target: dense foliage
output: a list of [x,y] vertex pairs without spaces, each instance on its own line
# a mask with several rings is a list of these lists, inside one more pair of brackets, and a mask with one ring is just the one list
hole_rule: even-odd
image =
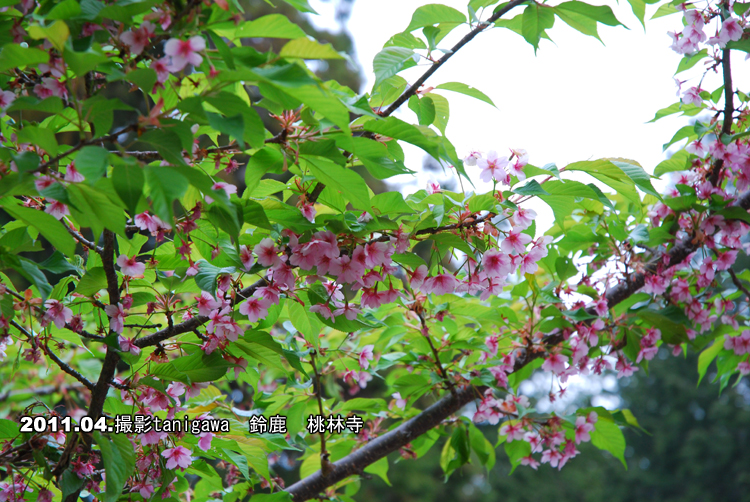
[[[658,111],[655,118],[679,113],[699,120],[679,130],[667,145],[688,144],[649,172],[632,159],[611,158],[537,167],[518,145],[487,145],[487,153],[458,154],[445,135],[451,93],[464,93],[492,107],[492,98],[463,82],[425,83],[437,69],[483,31],[495,27],[516,31],[536,49],[557,19],[598,39],[597,24],[620,25],[610,8],[571,0],[554,6],[527,0],[471,0],[466,14],[442,5],[423,5],[374,59],[374,87],[362,96],[335,81],[321,81],[304,61],[346,59],[330,45],[317,42],[282,14],[255,15],[237,2],[72,1],[3,1],[0,70],[1,90],[0,206],[5,216],[0,242],[0,369],[4,381],[0,409],[0,500],[76,500],[83,492],[104,501],[136,500],[351,499],[366,474],[388,480],[389,452],[412,460],[440,447],[440,465],[447,476],[474,457],[491,470],[501,445],[514,468],[564,467],[587,441],[625,463],[623,427],[641,428],[629,409],[583,408],[568,416],[537,412],[518,386],[537,370],[551,375],[553,396],[564,393],[568,379],[578,375],[645,372],[658,350],[697,352],[700,379],[714,362],[718,392],[750,372],[747,273],[732,270],[748,248],[750,149],[747,140],[747,96],[732,84],[731,49],[750,52],[744,29],[749,3],[661,4],[654,16],[676,14],[672,48],[684,56],[677,72],[720,72],[724,85],[714,90],[682,82],[681,101]],[[417,146],[453,171],[463,192],[450,192],[434,184],[407,196],[395,191],[375,194],[366,181],[413,173],[405,164],[401,142]],[[192,424],[188,431],[137,431],[144,417]],[[537,198],[552,208],[555,224],[542,233],[528,202]],[[299,481],[286,487],[277,470],[293,456],[301,459]],[[426,71],[411,85],[398,73],[421,63]],[[263,52],[244,40],[287,39]],[[468,33],[451,48],[442,39],[455,29]],[[655,191],[652,178],[673,178],[666,193]],[[497,441],[489,442],[478,425],[497,425]],[[646,2],[631,0],[633,11],[644,23]],[[414,123],[391,116],[406,103]],[[490,191],[477,190],[468,174],[473,171]],[[301,12],[310,10],[305,0],[287,1]],[[476,412],[455,413],[473,401]]]

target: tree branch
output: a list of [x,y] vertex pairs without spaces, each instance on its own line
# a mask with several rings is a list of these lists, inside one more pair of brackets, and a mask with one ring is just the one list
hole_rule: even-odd
[[527,2],[529,0],[514,0],[495,12],[488,20],[481,22],[457,43],[437,61],[433,63],[427,71],[421,76],[398,98],[382,113],[382,116],[388,117],[394,112],[413,95],[415,95],[419,89],[432,74],[433,74],[457,52],[477,35],[482,32],[505,14],[517,6]]
[[383,435],[371,441],[364,446],[330,465],[330,470],[325,477],[320,470],[285,489],[296,502],[300,502],[316,497],[326,488],[344,479],[349,476],[361,473],[364,468],[404,446],[416,438],[442,423],[445,419],[476,398],[482,398],[471,385],[456,389],[455,394],[448,394],[411,419]]
[[[722,50],[722,67],[724,86],[724,92],[725,100],[723,114],[724,118],[720,136],[717,140],[721,141],[721,136],[730,135],[733,121],[734,106],[733,101],[734,93],[732,88],[731,59],[730,60],[731,49],[727,48]],[[719,180],[719,176],[723,166],[723,159],[717,159],[714,163],[708,178],[712,186],[716,186]]]
[[743,286],[736,274],[730,267],[727,271],[731,277],[733,282],[738,289],[744,293],[748,302],[750,302],[750,292],[747,288]]
[[61,370],[70,375],[80,382],[90,390],[94,388],[94,384],[91,382],[78,372],[56,356],[45,344],[36,344],[34,340],[34,336],[28,331],[14,320],[10,320],[10,324],[20,331],[24,335],[26,336],[30,344],[34,347],[39,346],[45,353],[51,359],[61,368]]

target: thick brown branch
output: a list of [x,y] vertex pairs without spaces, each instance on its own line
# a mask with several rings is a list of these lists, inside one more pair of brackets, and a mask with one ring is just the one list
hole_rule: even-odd
[[363,469],[392,452],[394,452],[438,425],[462,407],[473,400],[480,397],[472,386],[456,388],[455,394],[448,394],[413,418],[374,440],[340,460],[330,465],[330,470],[325,476],[319,471],[297,482],[286,489],[291,495],[295,502],[300,502],[316,497],[328,487],[352,475],[363,473]]

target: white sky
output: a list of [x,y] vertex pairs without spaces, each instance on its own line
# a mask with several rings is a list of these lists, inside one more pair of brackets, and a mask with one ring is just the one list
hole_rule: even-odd
[[[666,32],[683,29],[680,16],[674,15],[648,21],[657,6],[647,6],[646,32],[623,0],[619,5],[609,2],[616,15],[629,29],[599,25],[599,34],[606,45],[569,27],[558,18],[548,33],[554,42],[542,40],[537,55],[523,38],[509,30],[496,28],[482,33],[449,60],[426,84],[434,86],[444,82],[459,81],[475,87],[494,99],[497,109],[480,101],[452,92],[442,92],[450,101],[450,117],[446,133],[461,157],[471,149],[509,153],[508,148],[523,148],[529,152],[531,164],[541,166],[552,161],[560,167],[572,162],[607,157],[622,157],[635,160],[649,172],[665,157],[662,147],[680,127],[688,124],[687,117],[669,117],[648,125],[656,111],[678,101],[673,77],[681,56],[670,49],[671,40]],[[390,37],[406,28],[415,9],[431,2],[415,0],[355,0],[348,28],[354,38],[358,58],[368,77],[368,91],[374,80],[371,61]],[[332,3],[312,0],[311,5],[321,14],[312,18],[319,25],[336,28]],[[744,60],[745,53],[733,51],[735,83],[748,82],[747,64]],[[410,177],[396,180],[407,194],[425,186],[430,175],[421,174],[416,182]],[[408,167],[418,171],[424,153],[417,148],[405,145]],[[684,89],[697,84],[701,74],[700,65],[680,74]],[[461,26],[438,45],[448,49],[469,30]],[[414,81],[426,68],[417,66],[400,74],[410,82]],[[703,88],[712,91],[722,83],[718,75],[711,75],[703,83]],[[489,190],[479,181],[477,168],[467,168],[479,192]],[[551,212],[544,204],[534,205],[543,219],[551,223]],[[467,0],[439,2],[465,12]],[[415,120],[414,114],[404,105],[396,115],[406,120]],[[524,6],[512,10],[508,18],[522,13]],[[593,4],[605,4],[599,0],[587,0]],[[708,37],[714,33],[706,27]],[[491,11],[481,17],[486,20]]]

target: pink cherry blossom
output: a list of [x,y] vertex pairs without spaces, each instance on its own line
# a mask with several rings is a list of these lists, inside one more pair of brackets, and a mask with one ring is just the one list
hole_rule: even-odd
[[683,102],[687,104],[693,104],[696,106],[701,106],[702,102],[702,98],[700,96],[701,89],[696,87],[692,87],[685,91],[682,97]]
[[4,115],[7,108],[10,107],[16,98],[16,94],[11,91],[0,91],[0,116]]
[[[217,182],[212,186],[212,190],[218,191],[219,190],[223,190],[228,198],[233,194],[237,194],[237,186],[224,182]],[[214,199],[207,195],[204,197],[206,201],[209,204],[214,202]]]
[[195,67],[199,66],[203,60],[202,56],[198,52],[205,50],[206,46],[205,40],[199,36],[194,36],[187,40],[182,40],[174,38],[167,41],[164,48],[165,55],[171,58],[168,67],[169,71],[174,72],[181,71],[188,63]]
[[429,180],[431,181],[428,181],[426,189],[427,193],[431,195],[436,193],[440,193],[441,192],[441,188],[439,183],[433,180]]
[[118,338],[120,350],[124,352],[128,352],[136,356],[140,354],[141,349],[134,344],[134,340],[131,338],[127,338],[121,335]]
[[568,357],[564,355],[558,354],[552,354],[543,362],[542,369],[545,371],[550,371],[558,375],[565,370],[565,366],[568,361]]
[[278,255],[278,251],[275,246],[274,241],[270,238],[265,238],[252,249],[254,253],[258,258],[258,263],[265,267],[271,267],[281,262],[281,261]]
[[66,168],[65,177],[64,175],[64,180],[70,182],[81,182],[85,180],[85,178],[76,168],[74,162],[71,162]]
[[407,405],[407,400],[403,398],[399,392],[395,392],[397,393],[393,393],[391,397],[393,397],[396,401],[396,405],[398,408],[405,409],[406,403]]
[[169,73],[168,64],[166,58],[161,58],[163,59],[153,60],[150,66],[150,68],[156,72],[157,76],[157,80],[158,84],[162,84],[167,81],[169,77]]
[[120,268],[122,273],[127,276],[133,277],[137,277],[143,275],[145,268],[145,263],[139,262],[136,261],[136,256],[130,257],[124,254],[120,254],[117,259],[117,264]]
[[586,417],[577,417],[575,424],[575,444],[579,444],[582,442],[587,442],[591,440],[590,434],[589,433],[594,430],[594,426],[587,421]]
[[520,422],[513,423],[509,422],[505,422],[501,427],[499,433],[506,436],[506,442],[510,443],[514,440],[523,440],[526,432],[524,428]]
[[128,30],[120,36],[120,40],[127,45],[132,55],[139,55],[148,43],[150,38],[155,34],[155,26],[147,20],[141,24],[140,28]]
[[239,308],[240,313],[248,316],[249,322],[254,323],[260,319],[264,319],[268,313],[267,309],[271,306],[269,301],[261,298],[251,297],[241,304]]
[[421,288],[422,291],[426,293],[432,293],[438,295],[442,295],[452,293],[454,292],[459,283],[455,276],[443,273],[429,278],[425,280]]
[[472,167],[477,165],[477,160],[482,158],[482,154],[478,151],[474,150],[472,150],[467,156],[463,158],[463,163],[468,166],[472,166]]
[[427,277],[428,269],[426,265],[420,265],[411,275],[410,284],[411,288],[415,290],[419,290]]
[[240,245],[240,251],[239,256],[245,271],[250,271],[253,265],[254,261],[253,255],[246,245]]
[[357,315],[362,313],[361,309],[357,308],[354,304],[349,303],[347,304],[337,304],[338,308],[333,313],[334,316],[344,315],[346,319],[351,320],[356,319]]
[[369,367],[369,361],[373,360],[373,351],[374,345],[367,345],[362,348],[359,357],[359,363],[362,370],[367,370]]
[[47,199],[48,203],[45,208],[45,213],[49,214],[56,218],[56,219],[61,220],[65,216],[70,215],[69,209],[67,205],[60,202],[49,199]]
[[116,305],[106,305],[105,310],[106,314],[110,317],[110,329],[118,334],[123,332],[124,325],[124,317],[125,315],[123,306],[120,302]]
[[314,223],[316,211],[314,204],[302,204],[300,208],[301,213],[306,219],[312,223]]
[[59,329],[65,327],[65,324],[72,320],[73,314],[72,310],[59,301],[58,300],[50,299],[45,302],[46,312],[45,310],[44,318],[47,323],[52,322]]
[[481,158],[476,161],[476,165],[482,170],[480,174],[480,179],[485,182],[489,182],[493,179],[503,184],[508,185],[510,184],[510,178],[508,174],[504,169],[507,166],[508,162],[507,158],[501,158],[498,156],[496,151],[493,150],[488,153],[487,158]]
[[166,465],[166,469],[174,469],[178,467],[184,470],[189,467],[192,462],[191,451],[182,446],[177,446],[177,447],[164,450],[161,454],[163,457],[168,459]]
[[310,312],[317,313],[326,319],[333,320],[334,316],[329,306],[325,304],[317,304],[310,307]]
[[497,354],[499,346],[498,341],[498,335],[490,335],[485,338],[485,344],[488,348],[491,355],[494,356]]
[[482,258],[483,271],[486,273],[488,277],[505,277],[511,272],[511,262],[509,256],[497,250],[492,249],[485,252]]
[[728,40],[735,41],[739,41],[742,37],[743,33],[743,29],[739,25],[736,19],[731,17],[723,21],[721,31],[722,35],[726,34],[725,35]]
[[515,224],[516,229],[523,230],[529,227],[533,221],[537,217],[537,213],[532,209],[519,208],[513,215],[513,220]]
[[532,238],[528,234],[522,233],[521,229],[514,229],[508,233],[508,234],[501,244],[501,250],[506,253],[516,252],[517,253],[524,253],[527,244],[531,242]]

